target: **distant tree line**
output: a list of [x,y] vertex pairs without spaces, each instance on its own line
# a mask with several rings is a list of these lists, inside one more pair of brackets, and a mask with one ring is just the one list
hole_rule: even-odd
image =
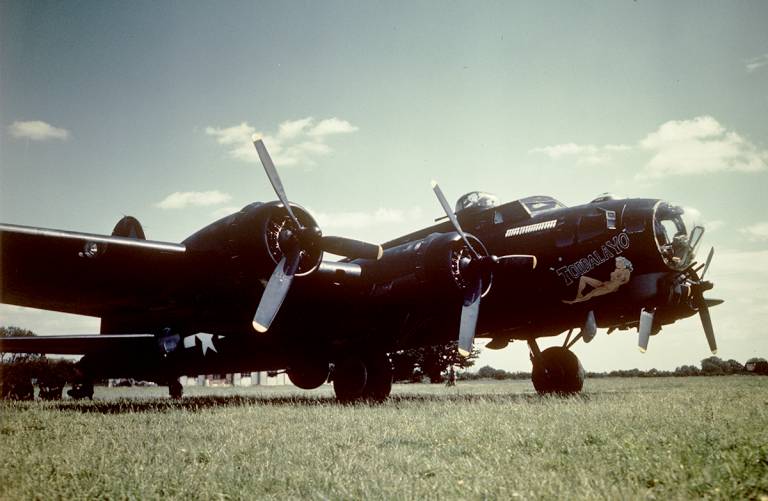
[[[419,382],[441,383],[446,381],[487,379],[501,380],[508,379],[531,379],[531,372],[510,372],[488,366],[481,367],[477,372],[468,372],[481,352],[475,347],[467,358],[459,355],[456,341],[448,344],[403,350],[390,354],[394,382]],[[39,398],[48,399],[60,398],[65,384],[72,381],[75,372],[74,363],[68,360],[50,359],[41,354],[0,353],[0,394],[3,398],[32,399],[34,394],[33,382],[37,383],[40,390]],[[725,361],[715,356],[701,360],[701,368],[691,365],[683,365],[672,371],[652,369],[645,371],[638,369],[615,370],[608,372],[588,372],[587,376],[592,378],[611,377],[668,377],[713,376],[737,374],[753,374],[768,375],[768,361],[761,357],[750,358],[744,365],[733,359]],[[35,336],[32,331],[15,327],[0,327],[0,336]]]
[[[587,377],[593,378],[612,377],[679,377],[702,376],[717,376],[739,374],[749,374],[768,375],[768,362],[765,358],[759,357],[750,358],[744,365],[733,359],[725,361],[715,356],[701,360],[701,368],[691,365],[683,365],[672,371],[653,369],[648,370],[632,369],[615,370],[607,372],[587,372]],[[462,372],[456,375],[458,380],[494,379],[498,380],[509,379],[528,379],[532,376],[530,372],[510,372],[488,366],[483,366],[476,372]]]
[[[34,382],[38,386],[40,399],[51,400],[61,398],[63,389],[67,382],[73,379],[75,372],[74,364],[71,360],[59,359],[50,359],[41,354],[0,353],[0,398],[7,399],[28,400],[34,398]],[[18,337],[35,336],[34,332],[16,327],[0,327],[0,336],[9,337]]]

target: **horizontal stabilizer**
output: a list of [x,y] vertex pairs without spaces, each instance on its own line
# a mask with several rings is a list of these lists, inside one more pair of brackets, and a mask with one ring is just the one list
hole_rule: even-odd
[[9,353],[36,353],[71,355],[82,355],[88,353],[106,350],[133,349],[141,347],[151,349],[156,345],[155,336],[151,334],[115,334],[111,335],[65,335],[43,336],[13,337],[0,337],[0,352]]

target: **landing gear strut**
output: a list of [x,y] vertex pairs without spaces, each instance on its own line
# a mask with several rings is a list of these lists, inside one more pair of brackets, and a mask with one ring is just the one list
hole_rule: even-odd
[[555,394],[566,395],[579,393],[582,389],[585,376],[585,372],[577,356],[567,348],[558,346],[548,348],[544,351],[540,351],[534,339],[527,341],[531,350],[531,359],[533,363],[532,380],[534,387],[539,394]]

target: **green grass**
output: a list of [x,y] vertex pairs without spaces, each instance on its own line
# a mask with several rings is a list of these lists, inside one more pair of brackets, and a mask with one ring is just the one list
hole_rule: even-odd
[[508,499],[687,499],[700,497],[722,499],[768,499],[768,377],[733,376],[717,378],[604,379],[588,381],[584,396],[573,398],[539,398],[527,381],[459,383],[455,388],[426,385],[396,385],[393,399],[382,405],[345,406],[334,403],[328,388],[309,393],[285,388],[197,389],[179,403],[167,399],[164,388],[97,389],[95,401],[0,403],[0,499],[107,498],[163,498],[216,499],[221,498],[400,499],[485,498]]

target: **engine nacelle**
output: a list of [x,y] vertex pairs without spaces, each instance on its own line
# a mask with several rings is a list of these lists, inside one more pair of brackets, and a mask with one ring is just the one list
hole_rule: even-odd
[[[251,270],[262,277],[270,276],[275,266],[283,256],[287,232],[295,230],[294,225],[281,203],[277,202],[261,203],[257,202],[246,206],[238,212],[225,217],[198,231],[183,242],[191,252],[209,254],[219,254],[226,264],[241,270]],[[296,277],[306,275],[315,270],[322,260],[323,252],[319,247],[306,248],[302,256]],[[307,210],[297,205],[291,204],[292,210],[303,226],[317,229],[317,223]]]
[[[392,293],[393,297],[415,300],[450,297],[460,298],[468,285],[467,276],[467,264],[474,256],[457,233],[433,233],[424,238],[386,249],[379,260],[371,263],[365,268],[365,272],[374,283],[373,294],[386,296]],[[481,255],[488,255],[486,248],[478,239],[471,235],[467,235],[473,248]],[[491,288],[491,273],[484,273],[483,284],[483,295]]]

